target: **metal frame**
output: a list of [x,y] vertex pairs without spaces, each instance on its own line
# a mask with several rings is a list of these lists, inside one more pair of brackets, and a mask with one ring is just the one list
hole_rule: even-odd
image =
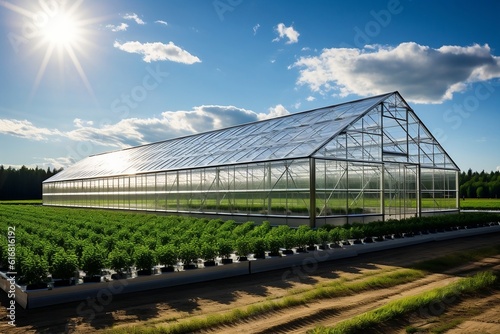
[[[89,157],[49,179],[43,183],[44,205],[55,205],[203,214],[225,214],[237,216],[257,216],[287,219],[293,217],[308,220],[311,227],[317,226],[319,221],[336,222],[375,216],[381,219],[420,216],[424,213],[458,210],[458,167],[397,91],[374,97],[282,117]],[[449,195],[455,196],[455,201],[450,201]],[[396,206],[391,206],[391,201],[398,201]],[[398,171],[393,176],[391,170]]]

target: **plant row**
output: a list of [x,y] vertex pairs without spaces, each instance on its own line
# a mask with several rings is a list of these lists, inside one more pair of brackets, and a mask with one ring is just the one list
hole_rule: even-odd
[[[109,211],[27,206],[3,205],[0,214],[0,262],[6,266],[10,254],[15,256],[16,270],[21,283],[34,284],[47,281],[47,277],[67,279],[75,276],[75,272],[82,270],[89,276],[98,275],[102,269],[112,269],[119,273],[129,271],[131,267],[146,271],[157,265],[169,267],[179,264],[188,265],[202,260],[212,262],[218,258],[227,259],[234,253],[242,257],[252,254],[262,258],[267,254],[279,255],[286,250],[334,246],[344,241],[365,239],[365,242],[432,232],[448,229],[469,228],[498,221],[500,216],[491,214],[459,214],[407,219],[339,226],[326,225],[316,230],[304,225],[295,229],[285,225],[273,227],[268,222],[258,225],[252,222],[240,223],[222,220]],[[10,251],[7,236],[8,226],[15,227],[15,255]]]

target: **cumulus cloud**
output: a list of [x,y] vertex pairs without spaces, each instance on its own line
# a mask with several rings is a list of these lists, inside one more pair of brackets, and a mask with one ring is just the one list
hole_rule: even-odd
[[168,23],[165,21],[161,20],[158,20],[154,22],[162,25],[168,26]]
[[311,102],[315,100],[315,97],[313,96],[309,96],[305,99],[309,102]]
[[37,127],[28,120],[4,119],[0,119],[0,134],[11,135],[17,137],[38,141],[48,140],[52,136],[56,136],[64,134],[58,130],[54,129],[43,128]]
[[119,26],[110,24],[106,25],[106,29],[107,28],[114,32],[125,31],[127,30],[128,26],[126,23],[121,23]]
[[417,103],[441,103],[452,98],[453,94],[465,90],[469,84],[500,77],[500,57],[492,55],[489,45],[455,46],[442,46],[437,49],[411,42],[402,43],[395,47],[376,45],[366,46],[362,49],[352,48],[336,48],[324,49],[319,56],[302,57],[291,66],[300,69],[297,84],[306,85],[313,91],[323,93],[331,91],[343,97],[352,94],[363,96],[375,95],[397,90],[409,101]]
[[147,24],[135,13],[128,13],[123,16],[123,19],[132,20],[136,22],[137,24],[142,25]]
[[129,41],[122,44],[115,40],[114,47],[129,53],[135,53],[143,55],[143,60],[148,63],[152,61],[170,61],[187,64],[191,64],[201,62],[199,58],[193,55],[177,46],[172,42],[165,44],[160,42],[148,43],[141,43],[137,41]]
[[[0,134],[10,135],[35,141],[52,140],[65,140],[70,142],[83,142],[93,145],[110,148],[124,148],[163,140],[232,126],[280,116],[287,115],[288,111],[279,103],[276,107],[269,108],[268,113],[257,113],[253,111],[233,106],[208,105],[196,106],[192,110],[166,111],[155,117],[145,118],[132,118],[124,119],[116,123],[96,126],[93,122],[80,119],[74,119],[73,124],[74,128],[65,132],[54,129],[40,128],[26,120],[0,119]],[[52,166],[59,166],[56,162],[51,160]],[[64,165],[65,160],[59,160],[60,165]]]
[[272,118],[283,116],[290,114],[286,108],[283,105],[279,104],[275,106],[268,109],[268,113],[266,114],[261,114],[263,113],[258,114],[259,121],[260,120]]
[[282,39],[286,37],[288,39],[286,43],[287,44],[291,44],[296,43],[298,42],[299,32],[295,30],[292,26],[288,27],[286,27],[283,23],[279,23],[275,28],[275,30],[278,34],[278,38],[277,36],[273,41],[274,42],[280,41]]

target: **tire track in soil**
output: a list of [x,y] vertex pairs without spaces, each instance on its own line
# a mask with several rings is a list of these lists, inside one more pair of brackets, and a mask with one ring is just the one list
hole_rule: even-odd
[[421,279],[408,283],[389,288],[362,292],[352,296],[340,297],[333,300],[323,299],[305,306],[299,306],[271,313],[261,317],[255,317],[250,321],[243,322],[222,328],[216,328],[206,332],[227,333],[247,333],[270,334],[281,333],[285,334],[292,333],[302,333],[319,325],[330,326],[359,314],[372,310],[399,298],[414,295],[453,283],[459,279],[466,271],[468,274],[493,268],[500,265],[500,257],[490,257],[477,262],[466,265],[464,270],[450,270],[455,276],[451,276],[444,274],[430,274]]

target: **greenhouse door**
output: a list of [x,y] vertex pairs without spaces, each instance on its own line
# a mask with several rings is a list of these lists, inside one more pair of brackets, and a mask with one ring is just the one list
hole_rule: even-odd
[[419,211],[418,180],[418,166],[401,163],[387,163],[384,165],[383,186],[383,206],[384,219],[400,219],[417,216]]

